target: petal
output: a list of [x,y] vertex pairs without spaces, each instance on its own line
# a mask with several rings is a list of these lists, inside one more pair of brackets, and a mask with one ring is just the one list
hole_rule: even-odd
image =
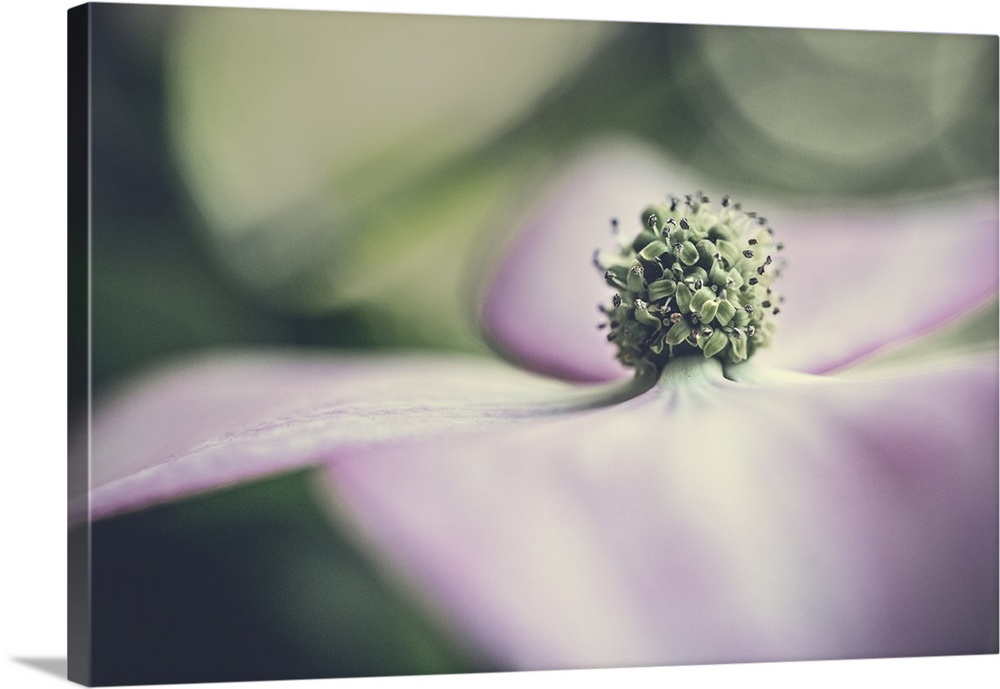
[[726,381],[712,360],[690,373],[710,378],[674,380],[622,405],[526,423],[522,426],[398,444],[330,463],[331,509],[354,524],[392,569],[506,668],[535,669],[996,652],[997,566],[997,361],[992,357],[925,370],[825,379],[804,375],[782,377],[767,386]]
[[775,286],[787,299],[781,306],[779,330],[771,350],[761,350],[761,361],[808,372],[831,371],[890,345],[927,332],[973,309],[996,291],[998,283],[996,263],[998,228],[995,195],[955,194],[914,204],[910,201],[888,202],[873,210],[860,210],[849,201],[839,210],[798,212],[728,189],[718,189],[657,155],[652,148],[624,141],[608,141],[592,147],[573,160],[528,216],[486,290],[482,315],[484,330],[496,349],[530,369],[574,380],[605,380],[624,375],[614,358],[615,349],[595,326],[603,320],[594,306],[609,301],[610,292],[591,262],[594,248],[613,249],[608,219],[618,217],[627,233],[639,230],[639,212],[652,201],[702,188],[713,198],[726,191],[743,200],[744,207],[764,213],[786,247],[788,264]]
[[641,228],[640,212],[652,201],[663,200],[676,189],[690,189],[693,185],[677,170],[671,170],[650,150],[634,143],[610,140],[592,145],[576,157],[532,210],[490,283],[481,309],[485,335],[498,351],[532,370],[572,380],[609,380],[629,375],[615,359],[615,348],[596,327],[603,319],[596,306],[609,302],[611,293],[592,261],[594,249],[611,249],[615,241],[610,232],[610,220],[617,217],[628,234]]
[[169,366],[129,385],[96,409],[89,440],[91,452],[89,486],[83,485],[70,504],[70,520],[96,519],[281,471],[303,467],[388,439],[413,438],[514,421],[535,413],[555,413],[564,408],[607,403],[630,393],[631,381],[618,388],[569,389],[565,384],[516,371],[496,361],[446,356],[327,357],[285,353],[216,354]]
[[998,215],[995,198],[968,195],[902,204],[872,212],[841,212],[783,217],[774,213],[775,229],[786,240],[789,261],[777,284],[788,299],[781,306],[778,343],[771,351],[762,350],[760,361],[809,372],[826,372],[852,363],[891,345],[925,334],[982,304],[997,292]]

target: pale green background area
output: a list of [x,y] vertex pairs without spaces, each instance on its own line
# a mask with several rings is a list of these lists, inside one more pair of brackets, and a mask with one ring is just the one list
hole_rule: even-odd
[[[997,187],[997,37],[394,16],[101,5],[94,10],[92,364],[96,393],[167,358],[207,348],[288,345],[334,352],[342,349],[431,348],[488,353],[478,334],[474,299],[504,240],[562,158],[598,136],[627,135],[718,182],[718,194],[732,186],[804,205],[846,197],[865,202],[958,186]],[[332,529],[310,500],[309,476],[297,475],[111,521],[94,529],[102,560],[107,625],[141,650],[168,648],[160,666],[137,661],[126,669],[202,668],[214,678],[458,671],[492,666],[462,646],[431,610],[420,608],[370,564],[348,536]],[[991,302],[977,317],[919,347],[893,353],[899,360],[926,354],[929,347],[996,347],[996,304]],[[232,639],[219,653],[202,654],[201,637],[183,633],[196,618],[208,637]],[[87,295],[73,294],[70,314],[82,319]]]
[[299,311],[326,313],[352,307],[378,309],[380,324],[391,332],[391,325],[437,344],[474,349],[478,343],[465,295],[478,293],[474,283],[490,266],[472,265],[485,238],[510,233],[539,183],[567,152],[598,135],[632,135],[727,184],[805,198],[845,194],[874,197],[904,189],[946,185],[989,176],[995,163],[988,154],[996,99],[989,100],[995,39],[960,36],[719,27],[678,27],[570,21],[489,20],[318,13],[238,13],[190,10],[181,17],[168,48],[168,111],[178,160],[208,221],[209,240],[240,283]]
[[215,344],[292,342],[312,346],[429,346],[483,352],[475,318],[475,297],[503,242],[561,159],[597,136],[624,135],[637,139],[727,187],[759,191],[760,196],[819,203],[844,195],[868,201],[892,194],[997,182],[997,38],[978,36],[355,14],[312,12],[118,6],[96,30],[95,113],[95,374],[98,387],[168,354]]

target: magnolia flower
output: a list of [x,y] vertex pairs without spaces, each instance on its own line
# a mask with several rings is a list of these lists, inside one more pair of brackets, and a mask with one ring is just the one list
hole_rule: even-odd
[[776,284],[786,296],[771,343],[738,364],[698,348],[699,336],[668,342],[690,351],[634,372],[622,366],[595,305],[614,315],[612,291],[591,263],[594,247],[614,250],[608,219],[634,234],[651,225],[643,209],[695,184],[641,149],[606,147],[575,162],[530,213],[484,292],[482,314],[486,335],[519,369],[498,361],[447,355],[323,356],[286,352],[221,352],[167,367],[127,386],[94,413],[90,489],[70,506],[73,520],[98,519],[290,469],[313,465],[323,478],[318,497],[371,548],[371,554],[501,668],[534,669],[997,652],[997,352],[956,346],[891,357],[900,344],[939,329],[995,295],[998,214],[994,197],[957,194],[863,211],[797,214],[759,208],[787,247],[788,265]]

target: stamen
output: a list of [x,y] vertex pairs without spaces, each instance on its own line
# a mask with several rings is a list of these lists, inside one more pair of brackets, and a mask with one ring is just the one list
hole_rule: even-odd
[[[709,196],[699,191],[682,197],[688,213],[683,217],[673,217],[681,201],[677,196],[667,195],[668,202],[652,204],[640,215],[641,231],[628,242],[614,217],[611,222],[620,244],[618,253],[594,252],[593,263],[603,270],[606,282],[616,290],[611,299],[611,307],[599,307],[608,320],[608,339],[618,345],[618,359],[625,365],[642,370],[659,369],[674,357],[692,355],[719,358],[730,364],[745,360],[772,339],[780,295],[771,296],[771,286],[784,260],[770,272],[765,269],[774,262],[770,253],[784,247],[771,241],[771,227],[765,233],[755,228],[766,224],[766,217],[746,211],[728,195],[722,196],[717,210],[711,209]],[[763,262],[749,261],[759,254],[764,256]]]

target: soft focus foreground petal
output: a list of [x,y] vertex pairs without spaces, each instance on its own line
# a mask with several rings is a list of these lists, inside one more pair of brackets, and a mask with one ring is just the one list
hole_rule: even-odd
[[[569,406],[599,404],[619,394],[629,395],[628,384],[616,390],[567,389],[564,383],[538,378],[492,360],[428,355],[369,357],[304,356],[286,353],[221,353],[169,366],[132,384],[101,404],[95,412],[90,439],[90,518],[95,519],[284,470],[305,466],[389,439],[414,438],[515,420],[534,413],[552,413]],[[72,522],[88,517],[86,498],[79,496],[69,504]]]
[[982,304],[997,291],[998,215],[995,195],[953,195],[908,204],[898,203],[866,212],[851,211],[790,215],[774,214],[775,230],[787,246],[788,262],[777,284],[787,299],[781,306],[779,329],[774,348],[761,351],[759,361],[803,371],[826,372],[847,365],[887,347],[929,332]]
[[593,264],[593,251],[617,248],[609,221],[617,217],[626,233],[637,233],[641,228],[641,212],[652,202],[665,200],[676,189],[686,190],[692,185],[681,171],[669,169],[657,155],[636,143],[610,140],[592,145],[572,160],[528,215],[486,289],[482,310],[484,333],[496,349],[529,369],[573,380],[608,380],[629,375],[615,359],[615,348],[596,327],[605,319],[596,307],[609,302],[612,293]]
[[674,379],[625,404],[554,419],[539,419],[519,427],[400,444],[330,464],[334,512],[352,521],[402,578],[448,614],[461,630],[508,668],[532,669],[997,652],[997,362],[991,357],[931,369],[882,376],[823,379],[803,374],[778,376],[769,386],[726,381],[712,360],[686,371],[668,367]]

